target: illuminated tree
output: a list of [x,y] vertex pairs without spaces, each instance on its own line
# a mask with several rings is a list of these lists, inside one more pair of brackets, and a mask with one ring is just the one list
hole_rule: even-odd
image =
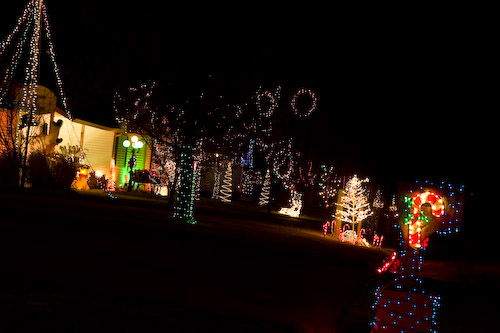
[[[45,1],[39,0],[33,0],[28,2],[21,16],[14,27],[4,39],[0,40],[0,65],[6,64],[0,70],[3,75],[0,84],[0,152],[3,158],[8,158],[21,173],[20,187],[24,187],[27,173],[27,162],[29,153],[36,151],[47,153],[46,148],[51,147],[57,138],[50,142],[51,133],[41,140],[40,135],[44,126],[41,115],[43,99],[40,95],[42,88],[39,84],[41,58],[45,53],[49,54],[62,108],[71,121],[72,117],[68,109],[67,102],[62,83],[59,67],[56,60]],[[17,67],[23,67],[19,70],[25,73],[21,89],[13,93],[15,75]],[[42,41],[47,43],[46,52],[41,52]],[[37,142],[46,145],[41,147],[34,147]],[[52,127],[50,123],[45,125],[49,125],[48,129]],[[13,175],[16,179],[19,175]]]
[[318,183],[319,191],[318,193],[322,200],[322,205],[327,208],[335,204],[333,201],[338,193],[338,189],[342,186],[342,178],[337,175],[333,166],[328,167],[325,165],[321,165],[321,171],[320,178]]
[[194,190],[194,174],[195,172],[193,167],[194,161],[193,149],[189,146],[183,146],[180,158],[180,184],[176,202],[174,209],[173,220],[176,221],[183,222],[191,224],[195,224],[196,222],[193,216]]
[[[170,83],[167,89],[153,81],[148,81],[137,86],[115,92],[114,105],[117,120],[124,130],[140,134],[145,138],[150,138],[150,146],[159,147],[151,151],[159,155],[168,153],[173,158],[157,158],[153,155],[153,160],[163,164],[162,168],[167,172],[167,166],[165,161],[173,161],[175,165],[175,173],[170,192],[170,206],[175,198],[174,215],[174,220],[193,223],[192,215],[193,193],[195,176],[194,157],[196,149],[201,150],[209,133],[214,132],[216,123],[213,118],[214,110],[218,110],[222,102],[219,94],[212,90],[209,80],[186,85]],[[177,189],[178,179],[180,184]]]
[[269,168],[266,172],[266,173],[261,191],[259,202],[259,206],[264,206],[269,204],[270,183],[270,175]]
[[218,200],[219,199],[220,189],[220,172],[218,168],[218,166],[215,171],[214,180],[214,184],[212,192],[212,199]]
[[361,228],[361,223],[368,217],[372,215],[367,193],[362,184],[369,181],[367,178],[363,180],[359,179],[355,174],[346,184],[344,191],[344,195],[342,196],[340,204],[337,204],[337,216],[341,221],[352,225],[352,231],[357,223],[359,231]]
[[220,194],[220,198],[223,203],[231,203],[232,191],[232,164],[231,161],[228,165],[224,175],[223,183],[221,187]]

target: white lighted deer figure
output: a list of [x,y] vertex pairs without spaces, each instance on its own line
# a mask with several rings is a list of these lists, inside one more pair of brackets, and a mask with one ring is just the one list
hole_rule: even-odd
[[297,218],[300,216],[302,207],[302,194],[297,192],[293,192],[292,202],[292,206],[288,208],[288,207],[280,209],[279,213],[282,214]]

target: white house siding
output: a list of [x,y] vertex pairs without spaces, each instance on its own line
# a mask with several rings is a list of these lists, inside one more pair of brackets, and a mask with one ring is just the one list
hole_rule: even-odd
[[57,113],[54,113],[54,121],[57,122],[60,118],[63,122],[58,137],[64,139],[58,146],[80,146],[81,143],[86,157],[85,163],[89,164],[95,172],[99,172],[109,178],[111,174],[110,166],[113,155],[113,148],[115,135],[115,131],[112,129],[98,128],[103,126],[98,125],[94,126],[90,123],[77,120],[71,121],[67,118]]
[[67,118],[57,113],[54,113],[54,123],[61,119],[63,122],[62,126],[60,129],[59,135],[58,137],[64,139],[58,146],[80,146],[80,140],[82,125],[76,122],[72,122]]
[[88,162],[95,171],[104,175],[108,178],[111,174],[110,170],[111,160],[113,156],[114,132],[112,131],[101,129],[87,125],[85,125],[83,139],[83,149],[86,155]]

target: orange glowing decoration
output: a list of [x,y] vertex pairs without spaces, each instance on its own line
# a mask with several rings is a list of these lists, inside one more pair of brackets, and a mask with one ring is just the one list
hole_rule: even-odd
[[88,174],[88,170],[89,172],[88,166],[83,166],[80,170],[79,175],[80,173],[80,177],[86,178]]
[[85,165],[83,166],[82,166],[78,173],[77,177],[73,182],[71,186],[72,189],[77,190],[88,190],[90,189],[87,182],[87,176],[89,172],[89,167]]

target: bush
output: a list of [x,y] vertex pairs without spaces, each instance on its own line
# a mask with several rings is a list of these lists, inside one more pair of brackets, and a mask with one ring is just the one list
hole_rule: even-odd
[[17,188],[19,183],[19,171],[17,162],[15,158],[10,155],[6,154],[0,154],[0,191],[11,191]]
[[104,175],[97,177],[94,171],[90,171],[92,172],[89,172],[87,183],[88,183],[90,189],[105,189],[107,186],[108,181],[105,177]]
[[63,190],[70,190],[72,182],[75,178],[78,167],[78,163],[74,162],[69,159],[61,155],[52,156],[48,156],[40,152],[33,152],[28,159],[28,175],[32,188],[42,190],[52,189]]
[[28,172],[29,180],[31,184],[32,188],[45,190],[48,189],[51,183],[52,177],[47,161],[46,154],[39,152],[35,152],[30,155],[28,161]]
[[77,170],[78,169],[78,165],[59,155],[55,160],[52,167],[52,186],[54,189],[69,190],[73,181],[74,181]]

